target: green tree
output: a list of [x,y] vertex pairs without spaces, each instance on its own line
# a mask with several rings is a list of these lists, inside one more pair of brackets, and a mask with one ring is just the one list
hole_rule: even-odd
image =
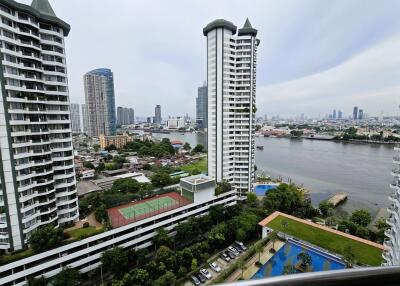
[[333,205],[333,204],[325,200],[319,203],[319,208],[320,212],[323,217],[327,217],[327,216],[331,215],[331,212],[334,206]]
[[350,245],[346,245],[343,250],[343,255],[345,260],[348,267],[352,267],[355,262],[355,258],[356,258],[353,247]]
[[47,286],[48,284],[48,283],[47,279],[43,276],[42,276],[38,278],[31,277],[28,279],[27,286]]
[[305,268],[306,268],[312,264],[312,258],[309,254],[305,252],[302,252],[298,254],[297,257],[298,260],[301,261],[301,265]]
[[215,225],[209,232],[207,237],[210,244],[217,248],[225,244],[226,239],[225,235],[227,231],[227,227],[225,223],[221,223],[216,225]]
[[166,246],[162,246],[158,248],[156,255],[156,261],[158,264],[163,263],[165,266],[167,270],[173,270],[175,266],[175,256],[172,250]]
[[257,207],[258,205],[258,198],[256,194],[252,192],[248,192],[247,195],[247,204],[251,207]]
[[191,271],[195,271],[196,270],[198,266],[198,262],[196,258],[193,258],[191,262]]
[[73,286],[80,285],[80,274],[78,270],[73,268],[67,268],[69,267],[65,268],[60,272],[56,275],[54,277],[52,281],[52,285],[55,286]]
[[153,174],[151,177],[151,183],[156,187],[162,187],[170,185],[174,182],[173,181],[169,174],[164,172],[160,172]]
[[165,246],[170,247],[173,245],[173,241],[171,237],[168,235],[168,231],[167,231],[162,227],[157,229],[157,233],[154,237],[153,241],[156,247],[158,248],[161,246]]
[[113,248],[108,250],[102,253],[101,258],[102,266],[104,270],[108,270],[112,273],[118,278],[122,277],[126,270],[126,268],[128,264],[128,257],[127,253],[121,248],[119,247],[115,247]]
[[338,230],[343,232],[347,232],[351,234],[355,235],[357,231],[357,227],[359,227],[354,222],[346,220],[342,220],[338,225]]
[[108,221],[108,215],[106,207],[103,203],[102,205],[95,209],[95,217],[98,222],[103,223],[107,221]]
[[83,167],[90,169],[95,169],[94,165],[90,162],[88,161],[83,161],[83,164],[82,162]]
[[223,193],[228,192],[232,190],[232,187],[230,183],[225,180],[221,181],[223,182],[218,182],[215,191],[215,195],[219,195]]
[[371,215],[367,210],[361,209],[354,211],[351,216],[350,220],[356,224],[366,227],[367,226],[371,223],[372,217],[371,219]]
[[183,145],[183,149],[187,151],[190,151],[191,149],[191,147],[189,143],[187,142]]
[[127,192],[134,193],[138,192],[141,188],[141,187],[140,183],[136,180],[131,178],[120,178],[113,182],[112,190],[117,190],[123,192]]
[[63,234],[63,230],[59,228],[55,228],[51,225],[47,225],[34,230],[28,240],[28,242],[31,246],[34,252],[38,253],[49,250],[58,246],[60,246],[64,236]]
[[193,153],[202,153],[206,150],[204,150],[204,145],[200,144],[197,144],[193,149]]
[[214,205],[209,208],[209,214],[210,218],[213,223],[213,224],[217,224],[223,220],[224,218],[224,214],[225,210],[223,206],[221,205]]
[[98,152],[100,148],[100,145],[99,144],[95,144],[92,146],[95,152]]
[[278,241],[279,236],[278,238],[278,233],[276,231],[272,231],[269,235],[268,233],[268,239],[273,243],[272,248],[274,251],[275,249],[275,243],[277,239]]
[[160,277],[156,280],[155,280],[153,285],[156,286],[172,286],[176,284],[176,278],[172,271],[167,271],[164,275]]
[[132,284],[135,285],[139,285],[143,286],[151,284],[149,282],[150,278],[149,274],[146,269],[136,268],[131,273]]

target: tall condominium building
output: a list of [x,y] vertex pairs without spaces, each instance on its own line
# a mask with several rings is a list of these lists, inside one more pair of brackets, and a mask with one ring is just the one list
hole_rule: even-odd
[[204,83],[203,86],[199,87],[198,90],[198,95],[196,99],[196,124],[197,128],[202,129],[203,129],[207,128],[208,108],[207,86],[207,85],[208,84]]
[[81,106],[82,110],[82,122],[83,132],[87,134],[89,129],[89,120],[87,116],[87,111],[86,104],[82,104]]
[[363,109],[359,109],[358,114],[358,119],[361,120],[364,118],[364,114]]
[[59,226],[70,223],[78,219],[78,208],[71,133],[71,125],[64,40],[70,30],[70,26],[56,16],[52,8],[47,0],[34,0],[30,6],[18,3],[12,0],[2,0],[0,4],[1,30],[0,36],[1,50],[1,72],[0,147],[0,179],[1,183],[0,202],[0,249],[18,250],[25,247],[30,236],[38,227],[49,224]]
[[71,103],[70,105],[71,119],[72,129],[72,133],[80,133],[81,131],[81,125],[80,110],[80,106],[79,104]]
[[254,149],[255,117],[256,107],[255,103],[256,91],[256,70],[257,48],[260,42],[256,37],[258,31],[252,27],[248,19],[236,35],[237,27],[233,24],[225,20],[219,19],[210,23],[203,29],[203,33],[207,38],[207,72],[208,94],[208,174],[213,177],[219,182],[223,180],[227,181],[240,193],[253,190],[255,176],[254,165]]
[[343,114],[341,110],[338,111],[338,116],[337,117],[338,119],[342,119],[343,118]]
[[332,114],[332,118],[335,119],[337,118],[337,114],[336,109],[334,109]]
[[123,125],[134,124],[135,120],[134,115],[134,109],[132,108],[117,107],[117,124],[119,125]]
[[353,111],[353,119],[356,120],[358,119],[358,107],[356,106],[354,106]]
[[156,105],[155,110],[154,122],[153,123],[157,124],[161,124],[162,120],[161,111],[161,107],[160,105]]
[[89,72],[84,75],[84,80],[85,98],[88,121],[88,135],[91,137],[97,137],[101,135],[114,135],[116,131],[116,117],[115,102],[114,87],[113,74],[110,69],[103,68],[99,69],[96,69]]
[[[385,261],[383,264],[389,266],[400,265],[400,155],[396,155],[393,159],[393,163],[395,164],[395,167],[392,171],[392,175],[394,176],[394,180],[390,186],[393,190],[393,193],[389,196],[389,200],[393,203],[388,209],[390,216],[387,222],[391,228],[385,231],[385,234],[387,237],[384,242],[385,249],[383,253],[383,257]],[[400,154],[400,145],[398,145],[393,149]]]

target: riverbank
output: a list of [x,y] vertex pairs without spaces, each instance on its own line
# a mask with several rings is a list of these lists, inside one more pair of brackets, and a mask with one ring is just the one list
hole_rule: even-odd
[[337,138],[333,136],[323,136],[319,137],[305,136],[282,136],[278,137],[274,136],[276,137],[265,137],[268,138],[283,138],[296,140],[303,139],[321,141],[327,141],[345,143],[367,144],[384,145],[395,146],[393,145],[400,144],[400,142],[388,141],[390,142],[380,141],[367,140],[351,139],[343,139]]

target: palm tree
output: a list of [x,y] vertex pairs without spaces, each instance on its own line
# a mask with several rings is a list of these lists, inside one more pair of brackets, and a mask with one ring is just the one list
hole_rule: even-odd
[[283,271],[283,275],[295,274],[296,273],[296,269],[295,266],[289,263],[290,264],[285,265]]
[[305,269],[312,264],[312,258],[309,254],[305,252],[302,252],[297,255],[297,259],[301,261],[301,266],[305,268]]
[[279,237],[278,238],[278,233],[276,231],[272,231],[268,236],[268,237],[273,244],[271,251],[273,252],[275,251],[275,247],[274,246],[276,245],[274,245],[276,241]]
[[258,254],[258,261],[260,264],[261,254],[263,251],[263,245],[260,243],[256,245],[256,251]]

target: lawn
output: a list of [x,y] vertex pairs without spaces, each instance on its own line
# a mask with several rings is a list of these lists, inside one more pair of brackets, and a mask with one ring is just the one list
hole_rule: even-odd
[[204,158],[200,158],[197,162],[179,167],[180,170],[190,173],[194,170],[198,170],[202,172],[202,173],[206,173],[207,171],[207,159],[205,156]]
[[[357,263],[375,266],[380,266],[382,261],[382,250],[377,248],[351,239],[310,226],[281,216],[279,216],[266,225],[268,227],[283,232],[300,239],[339,254],[343,254],[343,249],[349,244],[353,248]],[[282,224],[283,219],[287,221],[287,225],[285,228]]]
[[96,229],[96,227],[92,226],[91,226],[84,228],[80,228],[72,230],[67,232],[73,239],[79,239],[88,237],[99,233],[103,232],[103,229]]

